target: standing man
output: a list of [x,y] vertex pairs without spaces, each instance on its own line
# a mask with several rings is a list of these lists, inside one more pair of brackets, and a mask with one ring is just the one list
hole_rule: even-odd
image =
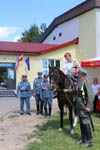
[[38,72],[37,75],[38,73],[38,77],[34,79],[33,86],[33,96],[34,96],[36,101],[37,115],[38,115],[40,114],[38,113],[43,114],[43,102],[40,98],[40,88],[42,81],[43,83],[42,72]]
[[52,104],[53,91],[50,90],[50,86],[51,87],[49,80],[48,82],[48,75],[44,75],[44,80],[41,84],[40,93],[40,97],[43,101],[45,113],[45,116],[47,116],[47,105],[48,103],[49,115],[50,116],[51,116]]
[[31,87],[29,82],[27,80],[27,75],[22,75],[22,81],[18,83],[17,90],[17,96],[20,97],[20,115],[23,115],[24,113],[24,100],[26,104],[27,114],[30,115],[31,115],[30,110],[30,98],[32,95]]
[[76,106],[77,111],[78,113],[80,125],[81,135],[81,137],[78,143],[79,144],[85,143],[85,146],[88,147],[93,145],[92,141],[92,137],[91,132],[89,121],[89,114],[93,107],[93,102],[94,96],[90,85],[89,84],[88,80],[86,79],[86,75],[87,73],[85,69],[80,69],[78,72],[79,82],[77,88],[69,89],[65,90],[67,89],[64,89],[64,92],[73,92],[77,93]]

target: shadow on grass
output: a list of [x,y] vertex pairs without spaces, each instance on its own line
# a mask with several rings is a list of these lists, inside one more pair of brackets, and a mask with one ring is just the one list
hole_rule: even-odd
[[[43,131],[44,132],[48,130],[54,130],[54,133],[56,129],[56,132],[60,126],[60,121],[58,115],[56,116],[53,117],[55,118],[52,118],[46,122],[46,123],[41,126],[40,125],[36,125],[36,126],[39,131]],[[76,133],[73,135],[70,134],[70,124],[68,119],[64,119],[64,126],[63,131],[58,131],[59,132],[63,132],[64,135],[69,136],[75,139],[75,140],[79,140],[79,135],[80,134]]]

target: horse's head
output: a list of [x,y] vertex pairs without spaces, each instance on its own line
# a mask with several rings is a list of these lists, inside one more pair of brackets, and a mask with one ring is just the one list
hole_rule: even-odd
[[49,74],[50,82],[52,87],[59,86],[61,86],[59,87],[63,89],[64,88],[70,88],[72,83],[71,78],[70,77],[65,75],[61,70],[56,67],[49,67]]
[[49,74],[50,82],[52,86],[58,85],[61,79],[60,78],[59,69],[56,67],[49,67]]

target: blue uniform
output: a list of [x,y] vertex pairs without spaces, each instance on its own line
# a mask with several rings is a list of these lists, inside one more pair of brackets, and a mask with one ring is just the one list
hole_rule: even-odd
[[[33,84],[33,91],[35,95],[36,104],[37,108],[37,114],[39,114],[39,110],[41,109],[41,115],[43,112],[43,102],[40,98],[40,89],[41,83],[45,80],[41,77],[42,78],[37,77],[39,78],[35,78]],[[39,106],[39,102],[41,105],[42,106]],[[42,108],[39,108],[40,107]]]
[[20,97],[20,113],[23,114],[24,114],[24,100],[26,102],[27,114],[30,114],[30,98],[32,95],[31,87],[29,82],[27,81],[22,81],[18,83],[17,90],[17,96]]
[[49,111],[49,115],[51,115],[52,99],[53,97],[53,93],[54,92],[50,91],[50,82],[49,81],[45,81],[45,80],[41,83],[40,94],[41,99],[43,99],[43,102],[46,115],[47,113],[47,105],[48,103]]
[[44,79],[42,77],[40,78],[36,78],[34,79],[33,88],[35,94],[40,94],[40,86],[42,81],[43,83]]
[[39,104],[40,98],[40,88],[42,81],[43,83],[43,78],[36,78],[34,79],[33,88],[34,94],[36,94],[36,104]]

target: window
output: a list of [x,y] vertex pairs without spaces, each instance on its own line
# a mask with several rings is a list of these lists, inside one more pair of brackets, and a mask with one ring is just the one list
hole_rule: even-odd
[[56,37],[54,35],[53,40],[56,40]]
[[48,74],[49,72],[49,66],[53,67],[56,66],[60,69],[61,69],[61,60],[59,59],[43,59],[42,62],[42,70],[43,74]]
[[59,35],[60,38],[62,36],[62,32],[60,32]]

